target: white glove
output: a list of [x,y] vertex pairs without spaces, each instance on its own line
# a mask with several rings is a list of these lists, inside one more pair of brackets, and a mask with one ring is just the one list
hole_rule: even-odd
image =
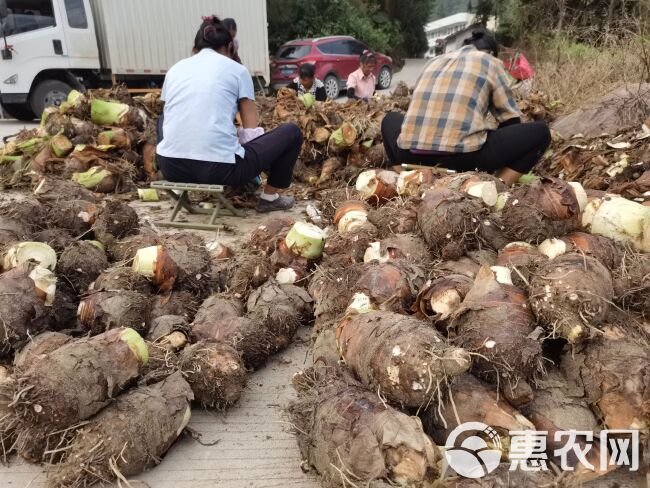
[[250,128],[249,129],[243,128],[238,129],[238,136],[240,144],[245,144],[261,136],[265,133],[264,129],[260,127]]

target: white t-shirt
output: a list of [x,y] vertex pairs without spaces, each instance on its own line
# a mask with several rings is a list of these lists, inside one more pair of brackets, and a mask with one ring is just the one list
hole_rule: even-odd
[[200,53],[176,63],[167,73],[164,83],[161,97],[164,103],[163,141],[156,146],[158,154],[167,157],[226,163],[235,163],[235,155],[245,157],[245,151],[239,142],[234,121],[238,108],[238,100],[245,98],[254,100],[255,96],[251,75],[245,67],[211,49],[203,49]]

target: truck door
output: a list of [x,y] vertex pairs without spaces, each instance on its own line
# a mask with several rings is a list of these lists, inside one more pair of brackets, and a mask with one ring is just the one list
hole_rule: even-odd
[[92,18],[92,13],[89,0],[58,0],[58,4],[60,11],[60,15],[63,20],[64,33],[67,47],[66,55],[69,59],[69,65],[71,69],[99,69],[99,55],[94,25]]
[[34,80],[39,73],[45,69],[67,69],[69,65],[66,54],[67,50],[64,34],[63,20],[54,0],[6,0],[6,16],[1,19],[3,32],[11,49],[11,59],[0,59],[0,91],[3,105],[20,105],[26,103]]

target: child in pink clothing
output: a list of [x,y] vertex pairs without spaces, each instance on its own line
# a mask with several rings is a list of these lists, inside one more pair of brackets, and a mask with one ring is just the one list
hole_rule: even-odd
[[347,82],[347,94],[349,99],[362,99],[367,100],[373,96],[377,82],[376,77],[374,74],[377,64],[376,54],[371,51],[367,50],[360,56],[360,68],[349,75]]

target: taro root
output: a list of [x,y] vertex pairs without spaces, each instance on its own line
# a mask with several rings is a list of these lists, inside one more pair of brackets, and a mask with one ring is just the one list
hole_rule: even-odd
[[54,330],[61,331],[68,329],[72,329],[76,328],[77,314],[80,299],[78,295],[70,284],[63,280],[58,280],[55,297],[51,307],[51,313],[53,322],[52,326]]
[[75,241],[70,232],[64,229],[54,228],[49,229],[45,229],[37,232],[32,235],[32,240],[45,243],[54,249],[58,255],[61,253]]
[[488,206],[495,206],[497,202],[498,194],[506,189],[505,184],[497,178],[491,175],[483,173],[474,173],[468,172],[443,177],[435,181],[435,187],[439,188],[443,188],[464,193],[478,199]]
[[308,320],[311,308],[311,299],[303,289],[290,285],[278,285],[270,281],[251,294],[246,307],[248,312],[245,316],[241,316],[240,301],[217,296],[207,299],[197,313],[192,326],[192,339],[197,340],[216,340],[231,344],[240,352],[247,367],[256,368],[264,364],[271,355],[287,347],[298,328],[302,320]]
[[168,296],[158,296],[154,299],[152,307],[151,316],[152,320],[158,317],[166,315],[176,315],[184,317],[191,322],[197,311],[201,303],[194,294],[183,291],[174,291]]
[[133,234],[137,233],[139,229],[137,212],[128,205],[118,200],[105,200],[96,213],[93,229],[96,238],[105,245],[109,246],[117,240]]
[[363,388],[340,367],[334,366],[309,369],[295,376],[293,382],[299,398],[290,405],[289,411],[298,436],[298,443],[304,460],[318,472],[326,486],[344,487],[349,485],[348,480],[354,479],[356,483],[372,486],[385,486],[382,480],[398,486],[423,486],[437,477],[438,464],[441,460],[436,447],[423,432],[421,423],[417,417],[411,417],[383,403],[374,392],[370,392]]
[[175,315],[163,315],[152,319],[150,327],[147,336],[147,340],[153,342],[156,346],[161,347],[167,350],[177,351],[187,345],[190,332],[190,326],[186,317]]
[[[507,383],[515,386],[519,381],[528,381],[541,365],[541,343],[531,337],[534,328],[534,319],[524,292],[498,276],[489,267],[482,267],[477,276],[473,286],[452,318],[451,325],[456,334],[458,345],[471,352],[477,354],[473,359],[472,372],[483,379],[495,384]],[[508,270],[504,268],[498,271],[505,271],[506,277]]]
[[466,372],[470,366],[470,355],[462,349],[451,346],[433,329],[426,323],[414,318],[400,315],[390,312],[370,312],[362,314],[350,314],[341,321],[336,331],[339,350],[346,363],[360,380],[373,391],[377,391],[390,402],[406,407],[422,407],[437,399],[445,388],[448,379]]
[[102,481],[135,476],[158,463],[180,435],[189,422],[191,415],[190,403],[193,397],[191,388],[180,373],[175,373],[158,383],[134,389],[118,397],[114,403],[103,410],[79,431],[66,453],[65,460],[54,468],[49,483],[54,488],[82,488]]
[[257,288],[269,280],[275,273],[270,260],[265,254],[240,254],[231,259],[224,261],[212,264],[211,275],[211,279],[218,290],[231,292],[241,297],[245,297],[253,290]]
[[134,271],[151,279],[161,292],[166,293],[175,288],[194,292],[201,295],[208,289],[210,278],[210,259],[207,249],[189,237],[182,235],[166,238],[163,245],[141,249],[137,252],[132,265]]
[[363,268],[358,265],[352,265],[341,267],[324,267],[318,268],[310,280],[308,290],[311,296],[314,300],[315,330],[319,330],[328,324],[337,319],[344,313],[350,302],[354,293],[353,288]]
[[42,229],[47,223],[47,209],[33,195],[7,191],[3,191],[0,195],[0,229],[3,229],[2,222],[4,221],[3,217],[11,221],[18,221],[27,227],[32,230]]
[[43,359],[46,355],[73,340],[71,336],[57,332],[45,332],[34,337],[14,356],[14,367],[20,371],[25,371],[34,363]]
[[107,242],[108,252],[113,261],[128,261],[132,260],[140,249],[153,246],[156,246],[162,243],[163,237],[151,234],[137,234],[122,239],[117,242]]
[[356,183],[356,189],[362,198],[372,204],[379,205],[397,196],[397,185],[398,173],[392,171],[379,169],[373,169],[362,172],[357,178]]
[[22,267],[0,274],[0,314],[3,327],[0,328],[0,356],[5,355],[16,349],[20,348],[21,344],[30,336],[34,336],[47,329],[51,322],[51,316],[43,301],[38,294],[34,282],[29,276],[31,266],[26,269]]
[[614,297],[613,283],[610,271],[596,259],[590,256],[577,253],[569,253],[551,260],[538,271],[532,279],[529,292],[531,307],[543,327],[554,337],[562,337],[573,343],[583,340],[589,336],[589,328],[603,323]]
[[480,203],[461,193],[448,190],[438,190],[427,193],[417,211],[418,224],[427,243],[433,252],[435,257],[441,257],[445,259],[456,259],[460,257],[469,249],[476,247],[478,240],[477,232],[481,224],[480,220],[483,209]]
[[86,241],[76,241],[62,253],[56,268],[57,274],[65,279],[73,288],[79,294],[85,292],[93,282],[105,269],[109,267],[108,261],[104,251]]
[[[549,458],[560,467],[561,460],[559,456],[555,456],[555,450],[563,448],[567,438],[555,440],[556,432],[564,432],[572,430],[597,433],[600,429],[599,422],[584,398],[582,390],[571,385],[560,370],[553,368],[546,371],[546,375],[538,381],[533,401],[527,405],[523,411],[535,426],[536,430],[546,432],[546,450]],[[603,474],[600,470],[594,472],[583,465],[572,450],[567,458],[567,465],[575,469],[571,476],[578,476],[584,480],[591,479]],[[598,469],[600,464],[601,446],[597,440],[591,441],[582,434],[578,434],[575,442],[584,449],[589,445],[594,445],[587,454],[587,460]]]
[[97,209],[96,205],[84,200],[64,200],[49,207],[48,214],[51,225],[64,229],[70,233],[75,237],[83,237],[90,233],[92,225],[95,220],[95,216]]
[[57,264],[57,259],[56,252],[48,245],[40,242],[26,241],[17,243],[5,250],[4,254],[3,265],[4,270],[7,271],[29,262],[33,263],[45,269],[54,270]]
[[534,426],[528,419],[499,396],[496,387],[481,381],[471,374],[467,373],[454,378],[448,389],[442,397],[439,404],[434,404],[421,414],[423,421],[425,432],[431,436],[436,443],[444,445],[452,430],[465,422],[481,422],[493,427],[499,436],[505,449],[509,449],[509,431],[517,431],[534,430]]
[[514,241],[524,241],[536,244],[548,238],[561,236],[573,230],[578,226],[581,207],[574,188],[569,184],[556,178],[542,178],[529,185],[525,185],[515,188],[508,197],[502,212],[503,222],[507,235]]
[[645,339],[635,337],[623,330],[612,328],[605,331],[603,335],[583,345],[576,352],[564,354],[561,366],[567,378],[577,387],[583,389],[586,401],[594,408],[608,429],[638,429],[647,435],[650,428],[650,346]]
[[149,281],[142,276],[134,272],[131,268],[125,267],[113,267],[105,270],[96,278],[92,287],[92,291],[135,291],[141,293],[146,294],[151,292],[151,287]]
[[121,129],[117,129],[100,132],[97,136],[97,145],[112,145],[119,149],[130,150],[132,142],[128,134],[125,130]]
[[616,302],[625,310],[634,310],[640,312],[646,317],[650,316],[650,255],[627,250],[618,265],[612,269],[613,279]]
[[0,248],[15,242],[23,240],[27,238],[31,231],[31,229],[23,222],[0,215]]
[[281,218],[274,218],[270,219],[253,231],[249,238],[249,246],[256,250],[269,254],[273,252],[276,248],[278,240],[284,237],[294,224],[295,220],[285,217]]
[[403,234],[414,233],[418,228],[416,209],[417,204],[414,199],[398,199],[389,202],[380,208],[376,209],[372,209],[368,215],[368,220],[379,230],[381,237],[388,237],[392,234]]
[[79,322],[94,335],[100,334],[119,327],[129,327],[141,333],[147,333],[150,320],[151,298],[147,295],[133,291],[100,291],[91,293],[79,303],[78,314]]
[[10,369],[0,365],[0,446],[2,446],[0,454],[0,462],[6,466],[8,463],[8,456],[10,453],[10,448],[13,447],[16,440],[16,433],[17,421],[13,415],[12,409],[9,405],[13,402],[13,396],[15,389],[15,380]]
[[366,269],[362,272],[353,288],[354,292],[365,295],[375,307],[382,310],[403,311],[408,311],[415,300],[418,291],[425,282],[425,276],[423,270],[415,265],[411,265],[405,262],[395,262],[391,263],[366,265]]
[[427,318],[436,322],[441,321],[446,321],[460,306],[465,297],[473,285],[474,279],[465,275],[452,274],[432,280],[429,280],[420,290],[412,309],[419,318]]
[[364,258],[368,248],[378,237],[377,230],[372,224],[365,222],[364,224],[344,233],[334,232],[328,236],[324,249],[325,259],[329,265],[334,263],[344,266],[346,265],[364,262]]
[[315,225],[303,222],[296,222],[287,234],[284,241],[289,249],[296,255],[309,260],[315,260],[321,258],[325,242],[325,232]]
[[498,257],[496,263],[497,266],[505,267],[511,270],[512,280],[515,285],[522,287],[527,287],[530,283],[531,275],[542,265],[547,261],[546,257],[533,245],[523,242],[514,242],[507,245],[499,251]]
[[583,213],[582,218],[582,226],[591,233],[607,237],[630,245],[640,252],[650,252],[650,208],[633,201],[623,198],[617,195],[607,195],[606,197],[592,199]]
[[92,338],[75,340],[59,347],[28,364],[26,369],[17,371],[16,378],[17,382],[16,389],[14,411],[20,422],[27,429],[39,425],[54,432],[60,429],[65,429],[91,417],[104,407],[137,378],[141,366],[145,365],[148,359],[147,346],[139,335],[131,329],[120,328]]
[[574,232],[560,238],[555,238],[547,239],[539,245],[539,251],[551,259],[570,252],[576,252],[590,255],[597,259],[607,267],[611,269],[619,266],[623,255],[621,250],[611,239],[604,237],[581,232]]
[[180,353],[178,367],[191,387],[194,394],[194,400],[204,408],[210,408],[223,409],[236,403],[241,396],[246,385],[247,377],[247,372],[238,352],[231,346],[227,344],[213,341],[201,341],[186,348]]
[[100,126],[109,126],[134,127],[140,129],[144,128],[146,116],[142,110],[120,102],[102,100],[95,98],[90,101],[92,122]]
[[332,223],[336,226],[339,233],[343,234],[354,231],[366,224],[368,220],[368,215],[370,210],[368,205],[364,202],[357,200],[347,200],[338,205],[335,212]]
[[430,257],[428,249],[425,243],[420,236],[405,234],[396,234],[380,241],[371,243],[364,254],[364,262],[379,261],[377,262],[384,263],[401,259],[416,263],[426,263],[430,261]]
[[432,170],[428,169],[416,169],[418,170],[406,171],[401,171],[398,176],[397,185],[397,191],[400,196],[416,196],[420,194],[423,188],[430,186],[434,183],[435,178]]
[[97,197],[91,192],[77,183],[69,180],[54,178],[48,176],[41,179],[35,188],[34,193],[39,200],[53,205],[57,205],[63,202],[78,200],[86,201],[92,203],[97,202]]

